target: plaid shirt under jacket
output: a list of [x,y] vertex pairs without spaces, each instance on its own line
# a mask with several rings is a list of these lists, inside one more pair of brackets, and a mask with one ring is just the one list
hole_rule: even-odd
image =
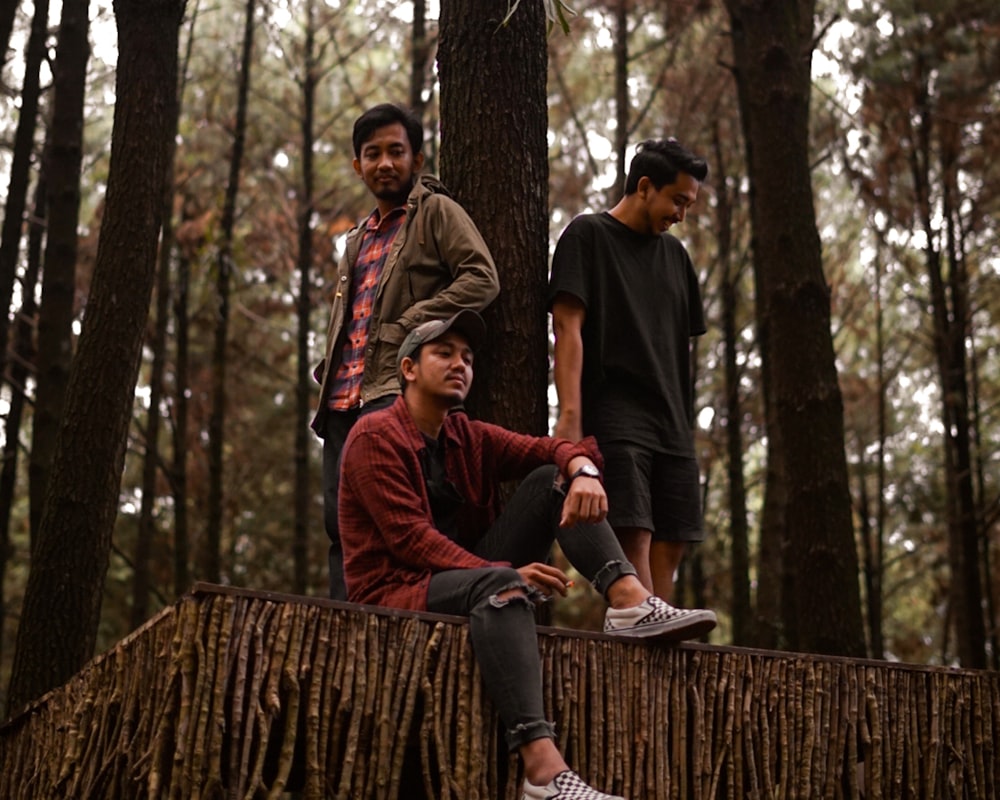
[[344,344],[341,363],[333,380],[328,405],[331,410],[349,410],[360,406],[361,387],[365,364],[365,351],[368,345],[374,299],[391,246],[406,217],[406,207],[398,207],[381,218],[377,208],[367,219],[357,260],[355,264],[350,307],[352,314],[347,330],[347,340]]
[[456,519],[457,543],[435,528],[421,464],[425,441],[412,419],[402,396],[390,407],[361,417],[350,433],[342,454],[339,499],[339,516],[348,598],[353,602],[425,611],[430,575],[443,570],[508,565],[484,560],[467,551],[489,528],[499,512],[499,484],[504,481],[524,478],[533,468],[555,463],[564,475],[570,460],[585,454],[599,466],[604,465],[594,439],[589,437],[576,445],[568,440],[522,435],[491,424],[471,420],[463,411],[447,416],[440,437],[445,449],[445,474],[466,500]]

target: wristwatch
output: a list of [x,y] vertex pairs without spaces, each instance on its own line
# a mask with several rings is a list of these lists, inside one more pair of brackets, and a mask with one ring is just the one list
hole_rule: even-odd
[[584,464],[570,476],[569,480],[572,481],[579,477],[600,478],[600,472],[598,468],[592,464]]

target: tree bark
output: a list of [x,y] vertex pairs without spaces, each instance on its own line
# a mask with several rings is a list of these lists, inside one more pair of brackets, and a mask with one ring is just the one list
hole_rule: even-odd
[[753,642],[750,579],[749,535],[747,519],[746,492],[743,464],[742,407],[740,396],[740,372],[738,364],[738,335],[737,324],[739,267],[734,264],[732,241],[735,190],[730,188],[729,173],[718,123],[713,130],[715,161],[712,171],[716,188],[716,231],[721,278],[722,329],[725,350],[724,363],[726,406],[726,426],[727,476],[730,524],[730,567],[732,599],[731,608],[733,645],[748,646]]
[[19,5],[19,0],[9,0],[0,7],[0,70],[7,62],[9,45],[14,23]]
[[61,418],[73,354],[73,325],[82,157],[84,101],[89,54],[89,0],[63,0],[54,71],[54,92],[52,118],[46,141],[47,211],[47,232],[42,277],[42,297],[38,320],[38,354],[30,463],[30,513],[32,534],[37,533]]
[[150,561],[157,532],[155,509],[160,493],[158,489],[159,476],[166,471],[165,460],[160,447],[161,430],[163,417],[161,406],[165,393],[164,378],[166,370],[168,333],[171,304],[171,263],[175,244],[173,218],[176,141],[181,104],[178,91],[177,113],[171,127],[162,201],[162,222],[155,291],[155,316],[150,344],[153,355],[149,378],[150,397],[144,441],[141,503],[133,563],[133,593],[131,613],[131,629],[139,627],[149,617],[149,597],[151,585]]
[[488,342],[476,356],[475,379],[468,405],[472,414],[521,432],[543,435],[548,429],[547,376],[547,321],[545,299],[548,268],[546,49],[546,20],[541,0],[522,2],[506,25],[500,25],[508,10],[507,0],[445,0],[441,7],[438,59],[441,88],[441,177],[479,227],[497,263],[501,286],[500,298],[484,313],[489,331]]
[[630,107],[628,82],[629,72],[629,35],[628,14],[629,0],[617,0],[614,11],[615,17],[613,52],[614,56],[614,89],[616,126],[614,136],[614,151],[616,163],[616,178],[609,190],[608,205],[613,206],[623,197],[626,180],[626,155],[629,133],[629,115]]
[[208,423],[209,443],[209,489],[204,573],[209,581],[219,582],[221,575],[221,553],[224,510],[224,449],[226,406],[226,377],[232,248],[240,174],[245,144],[247,112],[254,29],[255,0],[247,0],[235,124],[229,174],[220,224],[220,238],[217,262],[216,291],[217,310],[212,367],[212,406]]
[[22,610],[8,699],[8,709],[13,710],[68,679],[93,655],[129,426],[154,275],[171,121],[175,118],[178,32],[184,5],[181,0],[118,0],[115,7],[119,38],[115,112],[106,205],[90,296],[67,393],[66,407]]
[[10,324],[9,316],[20,253],[20,244],[32,162],[34,155],[34,142],[37,120],[40,87],[39,71],[47,46],[49,1],[37,0],[25,55],[24,77],[22,84],[20,112],[16,129],[0,246],[0,376],[4,376]]
[[311,504],[309,457],[310,432],[309,427],[313,382],[311,378],[309,340],[312,284],[314,187],[315,104],[318,66],[315,62],[315,14],[312,0],[307,0],[305,11],[306,16],[303,73],[300,85],[302,96],[301,134],[302,184],[298,217],[298,268],[299,290],[297,300],[297,325],[296,420],[294,450],[295,474],[295,511],[293,542],[294,575],[293,588],[296,593],[306,594],[308,583],[308,546],[309,512]]
[[[35,292],[40,270],[45,210],[46,182],[43,168],[36,185],[33,212],[29,227],[27,267],[22,281],[22,304],[15,318],[11,357],[8,373],[10,400],[4,428],[4,443],[0,473],[0,598],[5,597],[6,566],[12,553],[10,538],[11,517],[17,484],[17,470],[21,447],[21,425],[27,400],[27,380],[34,362],[33,343],[37,307]],[[7,604],[0,601],[0,664],[2,659]]]
[[428,67],[432,51],[432,39],[427,31],[426,8],[426,0],[413,0],[413,20],[411,32],[410,99],[410,107],[413,113],[423,122],[426,101],[424,97],[424,91],[427,86],[427,79]]
[[[844,442],[843,414],[831,336],[829,292],[822,271],[821,247],[816,224],[809,167],[808,133],[814,0],[750,2],[746,0],[725,0],[732,24],[734,58],[751,189],[755,273],[768,405],[769,458],[776,455],[783,478],[782,561],[790,593],[781,599],[784,632],[791,647],[819,653],[860,656],[865,652],[858,581],[858,562],[853,534]],[[769,485],[767,502],[775,499]]]

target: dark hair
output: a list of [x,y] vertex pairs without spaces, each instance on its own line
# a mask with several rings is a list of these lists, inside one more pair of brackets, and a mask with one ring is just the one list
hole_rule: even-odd
[[406,132],[414,156],[421,151],[424,134],[423,126],[420,121],[411,111],[394,104],[386,103],[372,107],[361,115],[354,123],[352,140],[355,157],[360,157],[361,146],[369,140],[376,130],[382,127],[396,123],[402,124]]
[[625,187],[625,195],[634,194],[638,189],[639,179],[647,176],[657,190],[676,181],[679,173],[685,173],[701,183],[708,175],[708,165],[706,161],[685,148],[672,137],[660,140],[650,139],[639,143],[630,165]]

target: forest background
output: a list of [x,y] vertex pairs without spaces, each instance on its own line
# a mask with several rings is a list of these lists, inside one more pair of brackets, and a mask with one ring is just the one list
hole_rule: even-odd
[[[829,329],[839,454],[845,464],[844,502],[822,485],[812,486],[816,529],[832,497],[850,521],[845,562],[858,580],[844,590],[844,616],[860,615],[863,639],[850,655],[997,668],[998,498],[996,444],[1000,434],[997,307],[1000,115],[1000,15],[991,2],[788,3],[806,10],[809,198],[793,191],[795,166],[775,147],[769,178],[788,183],[793,208],[814,207],[824,290],[817,307],[774,290],[761,263],[762,218],[787,213],[752,169],[747,90],[738,91],[740,55],[732,46],[740,3],[617,0],[515,4],[510,22],[542,30],[544,169],[527,176],[518,151],[472,152],[471,144],[488,129],[522,125],[516,95],[501,120],[486,119],[479,96],[507,88],[475,68],[449,74],[466,42],[441,35],[477,18],[485,36],[498,36],[504,17],[482,4],[314,0],[188,0],[180,27],[177,129],[157,273],[112,529],[95,648],[103,651],[199,580],[324,596],[327,564],[319,475],[320,444],[306,428],[316,396],[310,373],[322,347],[332,265],[346,231],[370,210],[371,200],[351,168],[350,124],[368,106],[388,100],[413,106],[426,122],[428,171],[442,174],[485,231],[497,225],[482,209],[531,196],[547,206],[548,249],[574,214],[610,207],[620,193],[632,144],[644,138],[672,135],[710,160],[710,177],[686,222],[677,228],[699,271],[710,331],[696,343],[696,407],[707,538],[685,561],[676,601],[715,608],[723,622],[710,641],[772,647],[808,647],[794,620],[792,583],[823,560],[803,547],[815,531],[808,514],[781,516],[783,487],[794,484],[797,461],[774,453],[829,449],[824,427],[775,436],[782,405],[767,398],[782,377],[811,372],[814,352],[772,349],[775,372],[765,374],[767,335],[798,314]],[[14,662],[17,633],[60,428],[75,345],[88,304],[108,186],[117,57],[112,9],[106,2],[12,3],[0,99],[0,174],[6,187],[0,269],[8,309],[0,406],[4,453],[0,489],[0,701]],[[531,380],[545,351],[508,372],[480,369],[474,412],[540,434],[551,417],[552,387]],[[490,319],[504,333],[544,325],[536,301],[544,277],[498,258],[507,305]],[[553,611],[557,623],[593,627],[601,604],[583,588]],[[517,80],[520,54],[511,49],[506,74]]]

